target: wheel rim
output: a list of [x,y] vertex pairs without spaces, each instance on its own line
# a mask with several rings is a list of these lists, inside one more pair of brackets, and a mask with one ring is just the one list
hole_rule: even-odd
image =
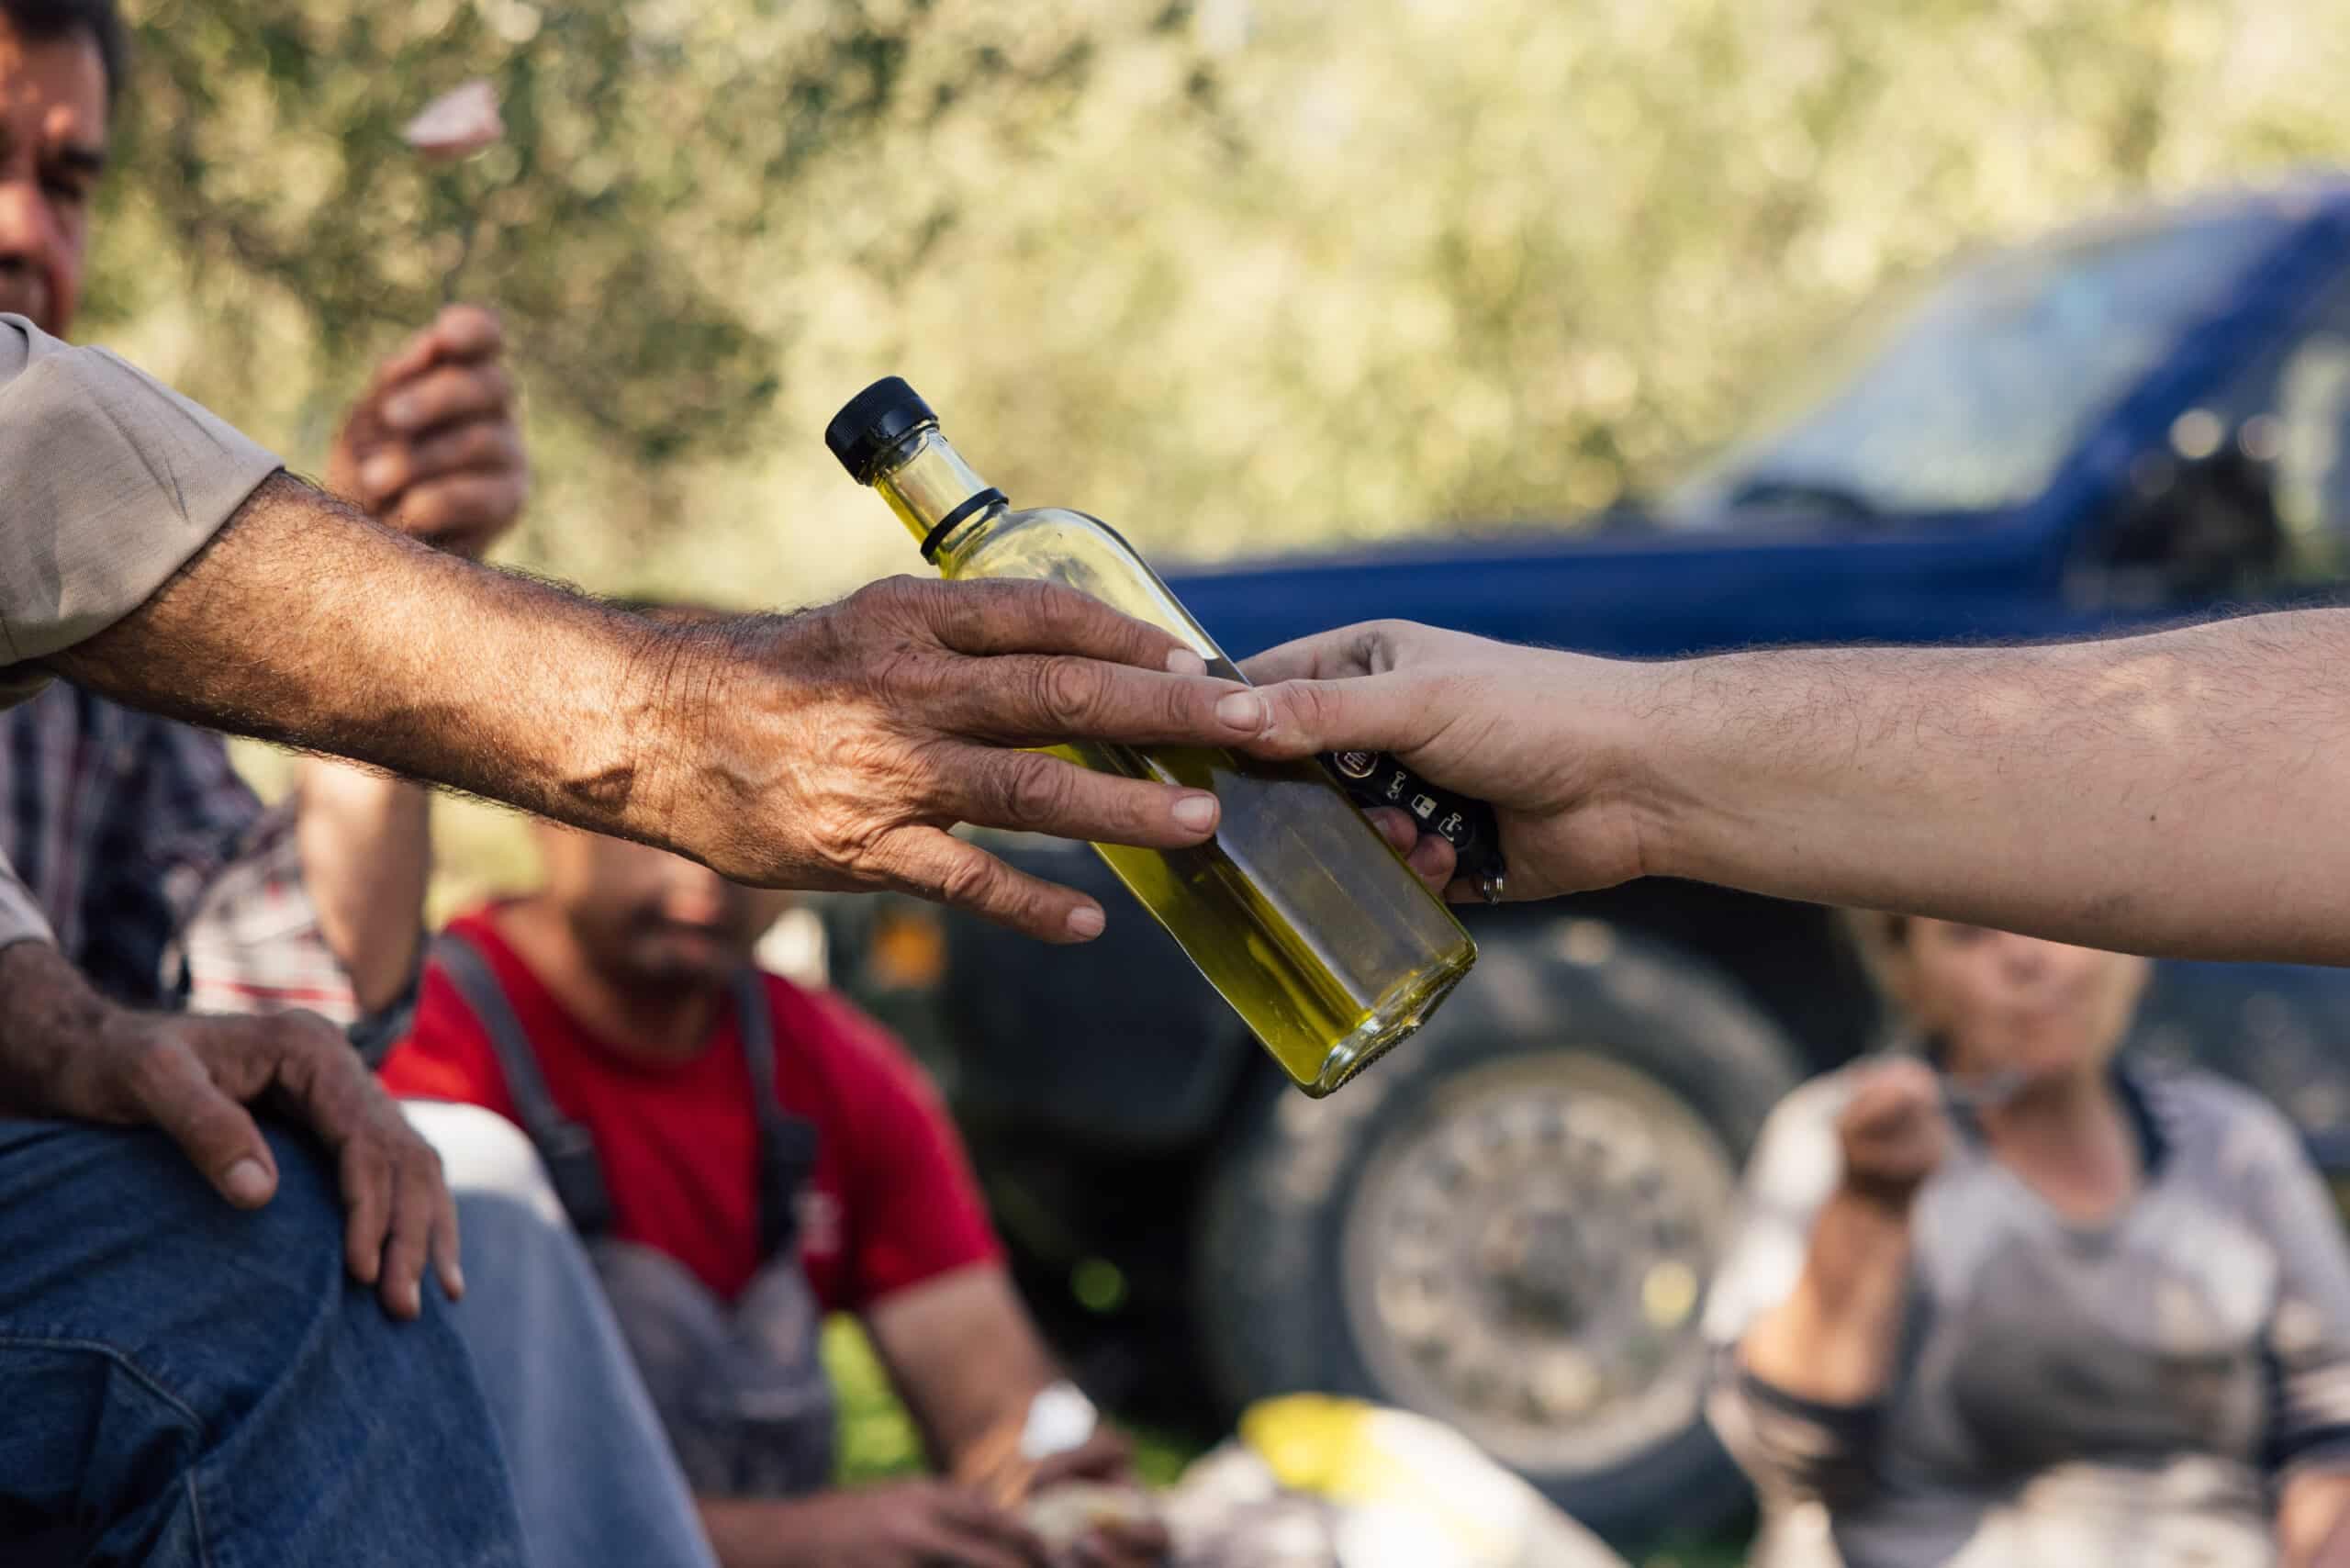
[[1348,1325],[1372,1373],[1393,1401],[1453,1425],[1514,1467],[1547,1474],[1607,1470],[1683,1430],[1698,1416],[1706,1361],[1698,1332],[1699,1303],[1736,1183],[1730,1151],[1677,1095],[1646,1074],[1587,1050],[1561,1049],[1475,1069],[1446,1081],[1419,1114],[1381,1141],[1353,1194],[1341,1237]]

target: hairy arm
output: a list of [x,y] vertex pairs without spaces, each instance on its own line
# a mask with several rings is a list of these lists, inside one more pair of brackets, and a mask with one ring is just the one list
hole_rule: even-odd
[[1217,714],[1230,694],[1177,639],[1072,592],[1038,583],[948,584],[896,579],[801,614],[659,624],[534,580],[471,565],[397,535],[282,474],[262,482],[196,554],[127,616],[46,655],[47,667],[130,704],[229,731],[278,740],[476,792],[572,824],[677,848],[745,883],[819,889],[896,889],[958,903],[1048,940],[1084,940],[1102,929],[1095,901],[1018,872],[948,830],[961,821],[1158,848],[1197,844],[1214,829],[1213,794],[1089,772],[1030,748],[1075,736],[1151,743],[1226,744],[1258,726]]
[[524,577],[476,567],[376,525],[345,504],[283,474],[264,482],[199,554],[137,611],[46,661],[62,675],[130,704],[227,731],[278,740],[433,779],[579,824],[643,836],[660,827],[629,737],[663,734],[662,697],[682,657],[640,620]]
[[1651,875],[1685,877],[1785,897],[1928,914],[2109,947],[2197,958],[2350,963],[2350,921],[2341,916],[2341,889],[2350,885],[2350,834],[2337,825],[2350,773],[2350,610],[2277,613],[2111,642],[1980,650],[1794,650],[1641,665],[1504,645],[1396,622],[1353,628],[1277,649],[1248,664],[1270,701],[1270,722],[1251,748],[1280,756],[1352,747],[1389,748],[1436,781],[1493,801],[1501,812],[1513,896],[1538,897]]

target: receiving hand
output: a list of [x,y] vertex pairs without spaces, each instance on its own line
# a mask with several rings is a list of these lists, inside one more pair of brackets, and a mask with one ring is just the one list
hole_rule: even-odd
[[763,617],[670,630],[703,647],[666,655],[674,697],[655,697],[664,711],[689,716],[688,733],[669,758],[681,771],[663,786],[657,834],[738,882],[800,889],[898,890],[962,906],[1049,941],[1084,940],[1101,932],[1104,913],[1091,899],[1013,869],[950,830],[962,823],[1156,848],[1192,846],[1213,834],[1218,803],[1211,792],[1095,772],[1028,748],[1081,738],[1131,744],[1228,745],[1262,728],[1262,703],[1242,687],[1203,678],[1201,658],[1172,635],[1069,589],[1037,582],[941,583],[901,577],[876,584],[838,603],[789,617]]
[[[456,1215],[436,1152],[412,1129],[341,1031],[312,1013],[224,1016],[138,1013],[96,999],[65,960],[44,944],[17,943],[5,955],[11,1003],[14,1097],[28,1113],[122,1126],[154,1126],[169,1135],[231,1204],[256,1209],[274,1196],[279,1175],[269,1146],[245,1105],[260,1100],[308,1128],[336,1156],[347,1215],[344,1260],[353,1278],[373,1286],[394,1316],[413,1317],[420,1311],[420,1282],[428,1260],[451,1298],[462,1294]],[[62,1016],[61,997],[73,1013],[73,1039],[46,1049],[37,1038],[41,1020]]]
[[451,306],[378,369],[367,390],[348,416],[330,458],[329,487],[365,507],[375,518],[426,543],[476,559],[513,525],[528,497],[531,475],[512,407],[512,382],[503,365],[504,340],[498,318],[477,306]]
[[[1618,787],[1627,747],[1628,697],[1644,666],[1503,644],[1399,621],[1353,626],[1286,644],[1243,662],[1243,669],[1269,704],[1269,725],[1242,746],[1258,755],[1293,759],[1347,748],[1387,751],[1432,783],[1486,801],[1496,809],[1507,865],[1507,896],[1522,900],[1612,885],[1641,874],[1639,821]],[[1423,879],[1458,901],[1479,896],[1466,881],[1455,879],[1452,847],[1432,834],[1423,837],[1408,814],[1382,809],[1372,818]]]
[[1061,1557],[1076,1568],[1152,1568],[1164,1562],[1173,1548],[1168,1529],[1157,1518],[1149,1497],[1133,1479],[1133,1450],[1123,1433],[1102,1425],[1083,1442],[1035,1462],[1022,1462],[1016,1473],[1001,1480],[1028,1510],[1031,1525],[1048,1540],[1067,1542]]

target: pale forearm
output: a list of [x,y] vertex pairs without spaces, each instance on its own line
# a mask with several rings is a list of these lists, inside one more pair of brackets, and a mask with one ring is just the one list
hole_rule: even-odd
[[1841,1189],[1824,1204],[1815,1222],[1800,1281],[1783,1303],[1756,1320],[1739,1342],[1740,1361],[1747,1372],[1783,1394],[1815,1404],[1847,1406],[1864,1406],[1883,1394],[1890,1379],[1903,1318],[1910,1258],[1910,1239],[1907,1215]]
[[2282,1568],[2350,1568],[2350,1476],[2338,1473],[2300,1473],[2287,1484],[2277,1506],[2277,1530]]
[[227,731],[278,740],[480,793],[580,825],[639,836],[658,836],[664,806],[650,777],[655,762],[681,743],[672,698],[691,699],[690,630],[666,630],[546,585],[442,554],[377,526],[334,499],[281,475],[262,486],[199,555],[129,618],[50,660],[60,672],[112,698]]
[[2350,921],[2340,917],[2340,890],[2350,883],[2350,836],[2334,826],[2350,778],[2350,610],[2257,617],[2125,642],[1982,651],[1847,650],[1756,654],[1651,666],[1638,786],[1647,801],[1642,868],[1796,898],[1937,915],[2098,946],[2190,957],[2350,963]]
[[346,764],[308,757],[298,773],[297,830],[305,886],[316,909],[322,935],[343,966],[363,1012],[379,1011],[397,1000],[412,975],[423,928],[423,903],[431,868],[430,797],[422,788],[387,775]]

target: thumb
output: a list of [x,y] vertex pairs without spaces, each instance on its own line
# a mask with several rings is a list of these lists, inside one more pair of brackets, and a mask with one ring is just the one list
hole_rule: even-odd
[[1420,683],[1401,676],[1384,675],[1335,679],[1292,679],[1258,688],[1267,708],[1267,722],[1255,738],[1238,743],[1245,751],[1270,758],[1297,759],[1336,750],[1362,750],[1405,754],[1433,739],[1440,722]]
[[274,1195],[278,1179],[274,1158],[256,1124],[244,1108],[221,1091],[193,1050],[178,1040],[153,1045],[134,1099],[151,1122],[172,1137],[229,1201],[240,1208],[258,1208]]

